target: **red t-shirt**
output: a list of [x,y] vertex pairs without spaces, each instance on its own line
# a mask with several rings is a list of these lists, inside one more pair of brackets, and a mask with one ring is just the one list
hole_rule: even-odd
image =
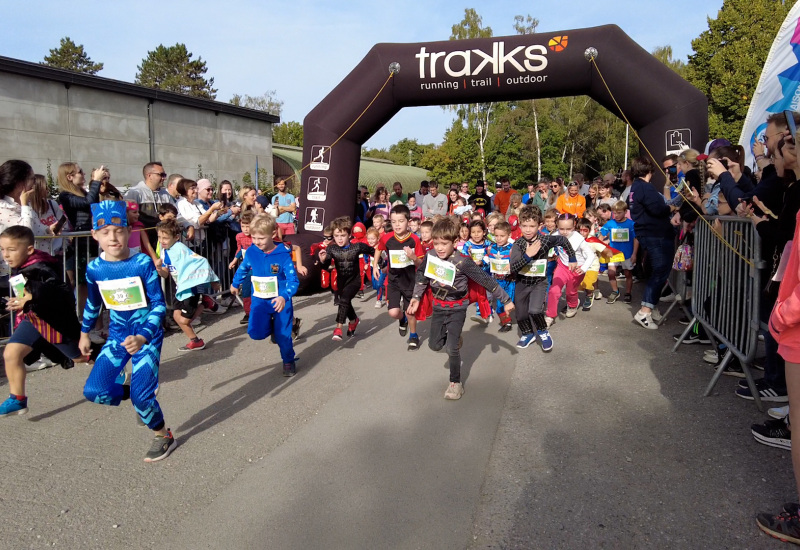
[[[423,256],[425,252],[418,237],[411,232],[402,240],[397,239],[393,232],[384,234],[381,238],[376,249],[378,251],[386,250],[389,255],[389,263],[388,280],[389,284],[398,286],[403,289],[412,289],[415,283],[416,271],[414,260]],[[397,253],[403,252],[404,247],[409,247],[413,249],[416,258],[407,258],[406,261],[411,263],[404,267],[391,267],[394,263],[401,260],[402,255]],[[392,255],[393,251],[395,254],[394,261]]]

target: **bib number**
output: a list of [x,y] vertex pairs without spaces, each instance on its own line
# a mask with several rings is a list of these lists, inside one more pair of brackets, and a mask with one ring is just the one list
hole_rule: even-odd
[[548,261],[545,259],[541,259],[533,262],[525,266],[518,274],[529,277],[542,277],[546,276],[547,265]]
[[389,250],[390,267],[394,269],[399,269],[414,265],[414,262],[408,258],[406,253],[402,250]]
[[96,281],[100,291],[101,297],[105,305],[109,310],[120,311],[131,311],[148,307],[145,293],[141,278],[137,276],[128,278],[102,281]]
[[278,296],[278,281],[276,276],[266,277],[252,276],[251,279],[253,290],[253,296],[264,299],[271,299]]
[[24,294],[24,289],[26,282],[26,278],[21,274],[19,274],[9,278],[10,285],[13,290],[14,294],[17,298],[21,298]]
[[493,274],[502,275],[506,275],[510,274],[510,261],[507,259],[489,258],[490,272]]
[[617,242],[629,242],[630,238],[629,229],[627,228],[615,228],[611,230],[611,240]]
[[429,278],[443,285],[449,286],[453,286],[456,270],[455,264],[442,260],[434,256],[427,256],[427,262],[424,275]]

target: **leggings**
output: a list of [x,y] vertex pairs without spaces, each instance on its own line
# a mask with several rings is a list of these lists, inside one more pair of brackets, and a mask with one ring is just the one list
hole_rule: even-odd
[[562,288],[566,287],[566,294],[567,306],[571,308],[577,308],[579,304],[578,295],[578,287],[583,278],[583,274],[577,275],[571,272],[568,267],[559,261],[555,271],[552,283],[548,291],[547,308],[547,317],[555,318],[558,314],[558,304],[561,296]]
[[467,309],[435,308],[431,320],[429,339],[429,348],[434,351],[438,351],[447,345],[447,352],[449,356],[450,382],[459,383],[461,362],[459,344],[460,339],[466,317]]
[[350,322],[358,318],[352,304],[352,300],[356,295],[360,288],[360,281],[358,277],[355,277],[350,280],[345,282],[339,279],[338,284],[339,290],[334,292],[334,304],[338,307],[336,319],[336,324],[344,324],[349,318]]
[[105,405],[118,406],[123,399],[124,389],[122,382],[124,381],[123,370],[128,360],[132,360],[132,375],[130,389],[130,398],[135,409],[144,423],[152,430],[158,430],[164,427],[163,414],[154,394],[158,386],[158,374],[163,336],[159,334],[153,341],[147,343],[133,356],[127,353],[120,340],[110,338],[103,347],[89,375],[84,387],[84,395],[88,401]]
[[527,282],[517,283],[515,290],[515,297],[514,302],[518,325],[522,334],[531,334],[535,328],[538,332],[547,328],[544,316],[544,303],[546,295],[547,285],[547,280],[543,277],[536,277],[534,284],[528,284]]

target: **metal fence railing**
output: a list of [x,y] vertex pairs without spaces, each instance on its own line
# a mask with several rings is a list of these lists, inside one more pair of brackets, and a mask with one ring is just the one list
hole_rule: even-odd
[[673,348],[674,352],[690,332],[695,321],[699,322],[708,334],[715,345],[720,343],[726,345],[726,352],[704,394],[708,396],[732,359],[736,357],[740,362],[749,387],[759,409],[763,408],[750,370],[758,347],[759,319],[759,307],[761,284],[761,245],[759,236],[750,219],[726,216],[711,218],[714,228],[705,223],[698,223],[695,228],[694,261],[691,308],[694,319],[684,331]]

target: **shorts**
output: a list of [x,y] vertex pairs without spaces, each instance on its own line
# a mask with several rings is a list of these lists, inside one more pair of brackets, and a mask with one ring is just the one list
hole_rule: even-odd
[[608,268],[615,267],[619,267],[623,270],[627,270],[629,271],[634,269],[634,265],[628,257],[622,262],[614,262],[608,263]]
[[413,289],[402,289],[396,286],[390,284],[387,288],[387,293],[388,309],[395,309],[401,307],[401,299],[404,300],[404,305],[403,310],[407,309],[413,294]]
[[[35,348],[37,343],[47,342],[46,341],[32,323],[26,320],[22,320],[8,341],[8,343],[17,343]],[[62,342],[51,344],[55,347],[65,356],[69,359],[74,359],[82,356],[77,342],[62,335]]]
[[294,235],[295,233],[295,228],[294,223],[277,223],[278,226],[281,230],[284,236],[289,235]]
[[182,318],[193,319],[198,308],[201,302],[202,296],[201,294],[195,294],[186,299],[176,302],[176,310],[180,310]]

